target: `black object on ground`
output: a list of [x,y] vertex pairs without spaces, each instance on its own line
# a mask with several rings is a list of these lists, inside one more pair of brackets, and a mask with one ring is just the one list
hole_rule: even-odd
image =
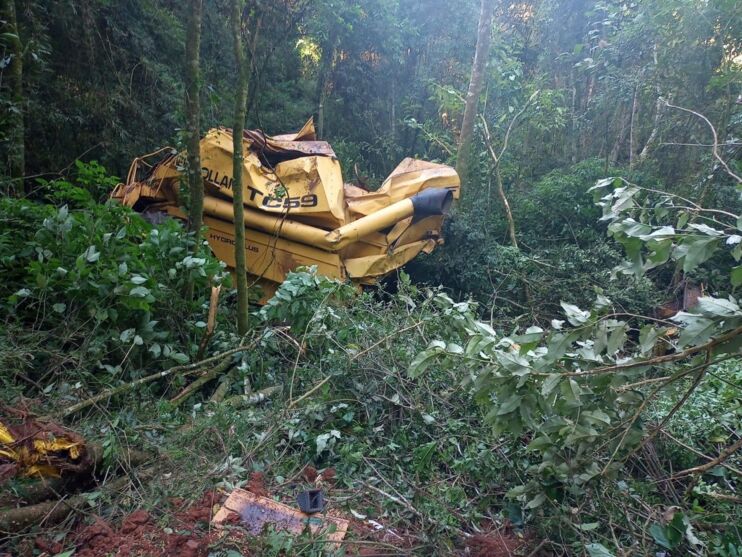
[[306,514],[310,514],[320,512],[324,509],[325,501],[322,490],[318,489],[314,489],[301,492],[297,495],[297,500],[300,510]]

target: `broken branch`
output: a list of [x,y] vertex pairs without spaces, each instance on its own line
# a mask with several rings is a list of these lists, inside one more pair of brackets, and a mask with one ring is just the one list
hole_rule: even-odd
[[175,367],[144,377],[130,383],[107,389],[96,395],[69,407],[61,412],[60,416],[64,418],[76,413],[101,401],[123,393],[128,392],[144,384],[175,374],[189,374],[200,370],[210,363],[217,361],[237,353],[248,350],[254,347],[257,341],[254,341],[249,344],[241,346],[211,357],[199,362]]

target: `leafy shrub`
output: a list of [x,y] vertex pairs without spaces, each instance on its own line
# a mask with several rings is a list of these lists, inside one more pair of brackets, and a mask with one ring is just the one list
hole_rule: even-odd
[[[0,290],[0,306],[6,315],[8,334],[20,329],[39,335],[39,351],[29,365],[38,374],[48,366],[85,368],[83,363],[94,364],[121,378],[148,365],[167,366],[188,361],[193,348],[197,322],[202,314],[203,298],[212,282],[219,282],[224,276],[223,265],[204,251],[201,258],[192,257],[193,239],[176,220],[153,227],[132,211],[113,202],[103,205],[89,204],[86,209],[71,210],[65,205],[57,209],[28,201],[5,198],[0,201],[0,271],[4,277]],[[192,301],[183,297],[189,283],[198,295]],[[52,361],[54,352],[65,355],[61,363]]]
[[115,176],[109,175],[104,167],[96,161],[84,162],[77,160],[70,179],[59,179],[50,181],[42,179],[36,180],[41,187],[41,192],[45,200],[55,205],[67,205],[72,208],[87,207],[96,203],[104,203],[120,180]]
[[409,265],[411,275],[418,281],[445,285],[461,297],[472,294],[483,310],[490,318],[519,321],[527,317],[530,322],[546,323],[560,315],[559,301],[564,300],[582,307],[590,306],[598,289],[623,311],[640,314],[648,313],[664,299],[661,291],[647,278],[614,277],[610,271],[624,260],[620,248],[605,237],[607,226],[599,221],[600,213],[588,191],[605,170],[603,161],[587,160],[566,170],[555,171],[545,176],[530,189],[516,192],[511,197],[520,250],[510,247],[503,215],[494,201],[490,210],[485,203],[460,211],[447,221],[445,231],[446,245],[428,257],[421,257]]

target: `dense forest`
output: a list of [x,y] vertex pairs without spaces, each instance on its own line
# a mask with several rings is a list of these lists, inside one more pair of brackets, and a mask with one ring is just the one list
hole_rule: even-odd
[[[741,557],[742,549],[742,309],[737,296],[742,276],[742,3],[737,0],[457,0],[128,0],[0,0],[0,497],[0,555],[41,556],[174,555],[228,557],[243,555],[701,556]],[[244,248],[254,214],[247,210],[251,184],[239,138],[295,133],[312,117],[312,141],[330,143],[345,182],[379,193],[406,156],[456,170],[461,185],[435,250],[390,268],[374,287],[327,276],[318,267],[288,265],[275,293],[250,279],[251,251]],[[216,127],[234,140],[234,264],[209,248],[202,136]],[[170,145],[179,174],[178,218],[148,219],[111,197],[118,184],[132,182],[131,161]],[[346,526],[286,528],[277,520],[255,529],[246,514],[213,524],[237,488],[294,508],[297,493],[318,488],[326,502],[322,514]]]

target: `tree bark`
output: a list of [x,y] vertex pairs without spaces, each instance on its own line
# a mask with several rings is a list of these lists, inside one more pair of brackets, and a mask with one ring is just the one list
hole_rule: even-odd
[[326,98],[330,83],[332,71],[332,66],[335,55],[335,44],[337,41],[337,36],[333,28],[330,33],[327,44],[322,50],[322,57],[317,86],[317,120],[316,133],[317,139],[323,139],[325,135],[324,119]]
[[629,168],[633,170],[634,164],[634,160],[636,149],[636,128],[635,130],[637,111],[638,113],[638,83],[635,87],[633,97],[630,121],[629,140]]
[[508,231],[511,243],[514,248],[519,249],[519,246],[517,241],[514,220],[511,208],[505,193],[501,173],[498,164],[495,168],[495,173],[498,191],[498,194],[503,205],[505,211],[508,224]]
[[24,191],[25,159],[25,148],[24,144],[25,132],[23,82],[23,50],[17,20],[16,5],[14,0],[3,0],[2,7],[2,13],[6,21],[5,29],[10,50],[11,60],[9,66],[9,77],[13,109],[10,113],[9,121],[10,131],[9,173],[12,180],[11,191],[17,186],[19,191]]
[[661,96],[658,94],[655,106],[655,111],[653,127],[649,136],[641,152],[638,157],[638,162],[644,162],[647,158],[656,140],[658,134],[663,104]]
[[242,174],[244,158],[243,133],[246,110],[249,81],[249,73],[242,38],[242,0],[231,0],[231,13],[235,60],[238,74],[238,81],[235,92],[235,109],[233,129],[233,200],[235,243],[235,269],[237,288],[237,323],[238,333],[241,337],[247,332],[249,323],[248,288],[247,279],[243,191]]
[[626,136],[627,125],[631,114],[626,109],[625,105],[621,104],[618,120],[619,129],[617,138],[610,155],[610,161],[612,165],[617,164],[621,150],[621,147],[624,143]]
[[[659,132],[659,124],[660,124],[663,102],[661,91],[659,83],[659,78],[655,75],[656,85],[656,93],[657,97],[655,105],[655,112],[654,116],[653,127],[647,140],[641,152],[638,157],[640,163],[645,161],[649,154]],[[655,73],[657,75],[658,59],[657,52],[658,50],[657,43],[654,43],[653,58],[655,69]]]
[[[474,123],[476,118],[479,98],[481,94],[484,82],[484,75],[489,54],[491,39],[491,33],[494,9],[494,0],[482,0],[479,19],[476,46],[469,86],[466,98],[458,149],[456,169],[463,185],[469,177],[469,162],[473,138]],[[462,196],[467,189],[462,188]]]
[[200,51],[202,8],[202,0],[191,0],[189,5],[185,48],[186,52],[185,98],[187,125],[187,135],[188,183],[190,195],[189,228],[195,235],[194,253],[199,253],[201,245],[201,230],[203,219],[203,181],[201,172],[200,149],[200,100],[199,96],[200,80]]

